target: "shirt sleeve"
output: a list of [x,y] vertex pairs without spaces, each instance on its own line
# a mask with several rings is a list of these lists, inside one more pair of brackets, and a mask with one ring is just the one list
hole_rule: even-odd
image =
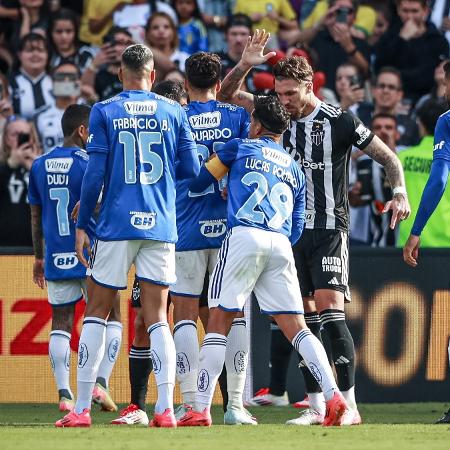
[[243,110],[241,116],[241,125],[239,137],[242,138],[247,138],[249,133],[250,125],[250,116],[248,112],[244,109]]
[[99,104],[95,104],[90,113],[89,126],[89,130],[90,134],[88,139],[87,148],[87,153],[101,153],[108,154],[109,150],[107,130],[106,121],[99,107]]
[[37,186],[36,174],[37,170],[38,161],[35,161],[32,166],[29,177],[28,194],[29,203],[32,205],[41,205],[42,203],[39,192]]
[[356,147],[362,150],[371,142],[374,137],[374,133],[364,125],[361,120],[349,112],[344,112],[343,115],[349,119],[350,123],[352,136],[352,140],[351,144]]
[[295,198],[294,202],[294,206],[292,214],[292,225],[291,234],[289,238],[292,246],[298,241],[302,234],[304,228],[305,222],[305,179],[304,174],[300,172],[297,178],[300,182],[300,187]]
[[228,142],[217,150],[217,155],[221,163],[227,167],[230,168],[236,158],[238,152],[240,139],[236,138]]
[[440,159],[450,161],[450,116],[446,114],[438,119],[435,130],[434,137],[434,141],[433,160]]
[[180,107],[179,112],[180,110],[180,130],[179,134],[178,139],[177,153],[188,152],[193,152],[197,157],[197,149],[196,144],[192,136],[191,128],[185,111]]

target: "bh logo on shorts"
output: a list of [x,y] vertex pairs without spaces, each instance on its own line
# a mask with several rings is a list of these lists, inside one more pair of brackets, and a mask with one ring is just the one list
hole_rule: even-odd
[[201,234],[206,237],[211,238],[218,237],[222,235],[226,232],[226,221],[222,220],[211,220],[207,221],[200,221],[201,226],[200,230]]
[[153,368],[154,374],[158,374],[161,370],[161,362],[157,354],[154,350],[151,350],[150,353],[150,357],[152,361]]
[[80,343],[78,353],[78,368],[83,368],[85,365],[87,361],[89,356],[88,354],[88,350],[86,344],[82,343]]
[[64,362],[64,366],[67,372],[69,372],[70,366],[70,349],[69,347],[66,351]]
[[239,351],[235,354],[234,361],[234,365],[236,373],[241,373],[245,371],[246,363],[246,356],[244,352],[243,351]]
[[209,385],[209,376],[208,372],[204,369],[203,369],[199,372],[198,377],[198,381],[197,385],[199,393],[200,392],[204,392],[208,389]]
[[190,371],[190,366],[188,358],[186,354],[182,352],[178,353],[177,353],[176,357],[177,359],[176,363],[177,367],[177,373],[178,375],[185,374]]
[[59,269],[68,270],[74,268],[78,263],[78,259],[75,254],[76,253],[73,252],[69,253],[64,253],[54,254],[52,255],[54,259],[53,260],[54,265]]
[[319,384],[320,386],[322,383],[322,376],[318,368],[314,363],[310,362],[309,365],[309,369],[312,374],[316,380]]
[[117,337],[110,342],[108,349],[108,358],[111,363],[115,362],[116,360],[119,348],[119,340]]
[[133,215],[131,216],[130,222],[133,227],[142,230],[148,230],[154,227],[155,223],[156,214],[154,213],[136,212],[134,211],[129,213]]

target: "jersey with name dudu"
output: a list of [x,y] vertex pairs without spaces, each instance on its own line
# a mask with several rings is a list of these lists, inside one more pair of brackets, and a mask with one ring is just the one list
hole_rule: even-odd
[[218,157],[223,164],[229,168],[228,179],[228,229],[239,225],[253,227],[281,233],[289,237],[293,226],[292,217],[294,210],[297,217],[303,216],[304,202],[304,191],[305,177],[291,156],[286,153],[284,149],[270,138],[263,137],[259,139],[236,139],[223,146],[217,153]]
[[179,104],[166,98],[147,91],[134,91],[130,90],[95,105],[92,109],[90,117],[90,135],[87,148],[88,153],[94,152],[107,153],[107,159],[102,198],[96,232],[97,238],[104,241],[123,240],[156,240],[166,242],[177,242],[175,206],[175,162],[180,153],[186,151],[195,152],[195,144],[192,138],[186,114]]
[[439,117],[435,128],[434,139],[433,159],[442,159],[450,162],[450,111],[447,111]]
[[[30,204],[41,206],[43,235],[45,240],[45,278],[50,281],[82,278],[86,276],[86,269],[78,260],[75,253],[75,224],[70,217],[71,212],[80,198],[82,181],[87,166],[88,156],[86,152],[78,148],[58,147],[35,160],[30,173],[28,193]],[[91,218],[90,226],[87,230],[89,235],[93,236],[95,224]]]
[[[177,198],[176,202],[178,239],[176,251],[196,250],[220,247],[226,232],[227,202],[220,196],[225,184],[225,180],[215,181],[201,193],[191,193],[188,188],[190,180],[179,180],[177,184]],[[207,161],[209,157],[231,139],[247,137],[249,128],[249,116],[245,109],[232,105],[212,100],[207,102],[191,102],[185,108],[194,139],[197,145],[198,155],[201,163]]]

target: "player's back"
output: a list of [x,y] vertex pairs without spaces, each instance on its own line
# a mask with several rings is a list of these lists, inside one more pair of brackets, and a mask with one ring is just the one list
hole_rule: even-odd
[[149,239],[175,243],[177,238],[175,223],[175,161],[179,152],[192,151],[193,143],[185,113],[177,103],[166,98],[147,91],[124,91],[115,97],[95,105],[91,111],[90,129],[91,135],[88,142],[88,152],[98,152],[107,154],[106,170],[102,201],[96,233],[100,240],[138,240]]
[[218,156],[228,166],[227,160],[232,161],[234,152],[234,160],[231,165],[228,177],[228,227],[232,228],[240,225],[278,232],[287,236],[291,235],[293,208],[303,202],[302,191],[305,182],[303,174],[294,161],[285,151],[282,147],[269,138],[262,137],[258,139],[238,139],[229,144],[230,151]]
[[[219,248],[222,242],[226,229],[227,205],[220,195],[225,185],[224,179],[219,182],[215,181],[201,193],[191,193],[188,188],[190,180],[179,180],[177,184],[177,196],[176,203],[178,236],[177,251]],[[199,102],[195,101],[188,104],[185,109],[196,145],[199,158],[201,163],[207,161],[212,154],[217,152],[223,145],[232,139],[247,137],[249,126],[249,115],[243,108],[213,100],[206,102]]]
[[[47,280],[56,280],[82,278],[86,276],[86,269],[78,260],[75,254],[75,224],[70,218],[71,211],[80,198],[82,180],[87,166],[88,156],[85,151],[75,147],[56,147],[55,149],[37,159],[33,164],[30,175],[29,188],[29,196],[31,204],[41,205],[43,233],[45,240],[45,275]],[[91,235],[95,224],[92,220],[88,231]]]

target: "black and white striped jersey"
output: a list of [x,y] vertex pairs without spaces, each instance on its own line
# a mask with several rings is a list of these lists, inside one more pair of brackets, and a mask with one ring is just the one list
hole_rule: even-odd
[[283,145],[286,150],[297,162],[304,172],[306,177],[306,183],[305,228],[310,229],[334,229],[348,232],[349,224],[348,185],[350,153],[353,145],[362,150],[370,143],[374,135],[360,120],[350,113],[333,106],[320,102],[311,114],[296,121],[292,121],[290,128],[283,134]]

